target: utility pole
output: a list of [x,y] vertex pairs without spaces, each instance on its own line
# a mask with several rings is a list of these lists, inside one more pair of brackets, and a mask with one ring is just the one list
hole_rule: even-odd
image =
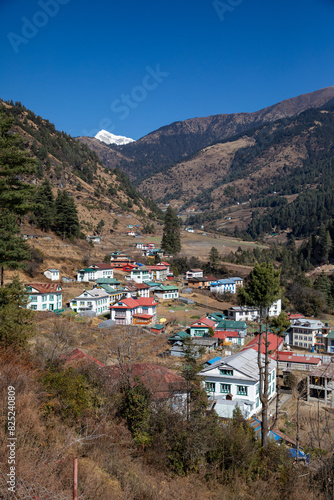
[[76,458],[74,458],[73,471],[73,500],[77,500],[77,494],[78,476],[78,459]]
[[299,405],[300,397],[298,393],[297,400],[297,426],[296,435],[297,453],[296,461],[298,464],[299,454]]

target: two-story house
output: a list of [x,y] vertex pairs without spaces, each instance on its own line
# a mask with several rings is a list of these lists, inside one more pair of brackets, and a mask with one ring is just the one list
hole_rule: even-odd
[[110,304],[110,296],[104,289],[100,288],[94,288],[91,290],[84,290],[81,294],[70,301],[70,306],[73,311],[79,313],[79,312],[90,311],[95,312],[96,315],[106,314],[109,310]]
[[168,285],[164,286],[162,285],[155,291],[155,295],[158,299],[163,300],[175,300],[179,298],[179,294],[178,287],[174,285]]
[[190,333],[191,337],[203,337],[203,336],[208,334],[211,327],[214,330],[217,325],[218,322],[207,318],[201,318],[201,319],[194,321],[190,326]]
[[259,311],[257,308],[248,306],[233,306],[235,307],[231,307],[228,311],[228,318],[235,321],[256,321],[259,317]]
[[222,280],[217,280],[217,281],[210,284],[210,292],[222,294],[227,292],[230,293],[235,294],[236,292],[236,284],[234,280],[230,279],[220,279]]
[[146,266],[140,266],[131,270],[131,274],[130,277],[131,281],[133,281],[137,283],[143,283],[147,281],[151,281],[152,279],[151,274],[149,270]]
[[111,311],[111,319],[115,321],[115,323],[120,325],[143,324],[150,324],[156,320],[156,310],[157,302],[152,298],[140,297],[136,298],[132,297],[130,298],[122,299],[117,303],[110,307]]
[[100,263],[89,267],[81,269],[77,271],[77,282],[84,282],[95,281],[100,278],[113,278],[113,268],[109,265],[104,263]]
[[56,283],[44,283],[42,284],[34,283],[32,284],[26,284],[25,286],[26,290],[29,295],[29,301],[26,308],[33,310],[42,311],[48,310],[53,312],[62,308],[62,290],[60,285]]
[[[260,316],[260,312],[259,308],[250,306],[235,306],[228,309],[228,319],[236,321],[258,321]],[[278,316],[281,312],[281,299],[278,299],[271,305],[268,311],[268,317]]]
[[149,271],[151,275],[151,280],[164,281],[167,279],[168,270],[168,266],[154,265],[152,266],[148,265],[147,268]]
[[150,286],[145,283],[140,283],[132,282],[134,283],[130,283],[125,286],[126,296],[128,298],[132,296],[145,297],[150,297]]
[[238,331],[241,337],[245,337],[247,333],[247,330],[248,326],[245,321],[221,320],[217,325],[215,329],[216,332],[225,331]]
[[[258,353],[253,349],[247,349],[228,357],[223,358],[204,369],[199,373],[204,379],[205,388],[211,400],[215,402],[215,410],[220,417],[225,418],[231,418],[233,415],[233,410],[238,406],[245,417],[248,418],[261,410],[262,406],[259,397],[259,380]],[[274,361],[270,359],[268,367],[269,371],[269,399],[272,399],[276,394],[276,366]],[[263,363],[265,357],[261,355]]]

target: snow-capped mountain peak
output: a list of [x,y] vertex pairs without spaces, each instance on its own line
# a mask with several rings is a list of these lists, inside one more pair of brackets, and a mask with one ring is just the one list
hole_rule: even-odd
[[117,145],[125,145],[132,142],[136,142],[133,139],[122,136],[118,136],[111,133],[105,130],[100,130],[95,136],[95,138],[104,143],[108,145],[114,144]]

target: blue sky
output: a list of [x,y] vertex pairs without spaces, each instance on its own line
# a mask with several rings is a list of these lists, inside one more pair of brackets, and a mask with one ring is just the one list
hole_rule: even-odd
[[21,101],[24,105],[55,124],[57,128],[73,135],[95,135],[101,128],[136,139],[162,126],[178,120],[221,113],[251,112],[293,96],[334,85],[334,0],[219,0],[177,1],[129,0],[124,3],[102,0],[95,2],[84,0],[0,0],[0,50],[1,58],[0,97],[5,100]]

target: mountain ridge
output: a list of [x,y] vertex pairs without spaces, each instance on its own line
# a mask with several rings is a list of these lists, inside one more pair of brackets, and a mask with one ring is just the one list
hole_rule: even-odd
[[167,170],[177,163],[196,153],[202,149],[269,122],[297,115],[311,108],[319,108],[334,98],[334,86],[325,88],[287,99],[260,110],[250,113],[219,114],[206,117],[193,118],[182,121],[177,121],[159,128],[134,142],[117,148],[110,146],[99,145],[94,138],[82,137],[78,139],[86,144],[99,155],[105,166],[112,168],[118,167],[123,170],[134,180],[138,183],[139,189],[141,183],[155,174]]

